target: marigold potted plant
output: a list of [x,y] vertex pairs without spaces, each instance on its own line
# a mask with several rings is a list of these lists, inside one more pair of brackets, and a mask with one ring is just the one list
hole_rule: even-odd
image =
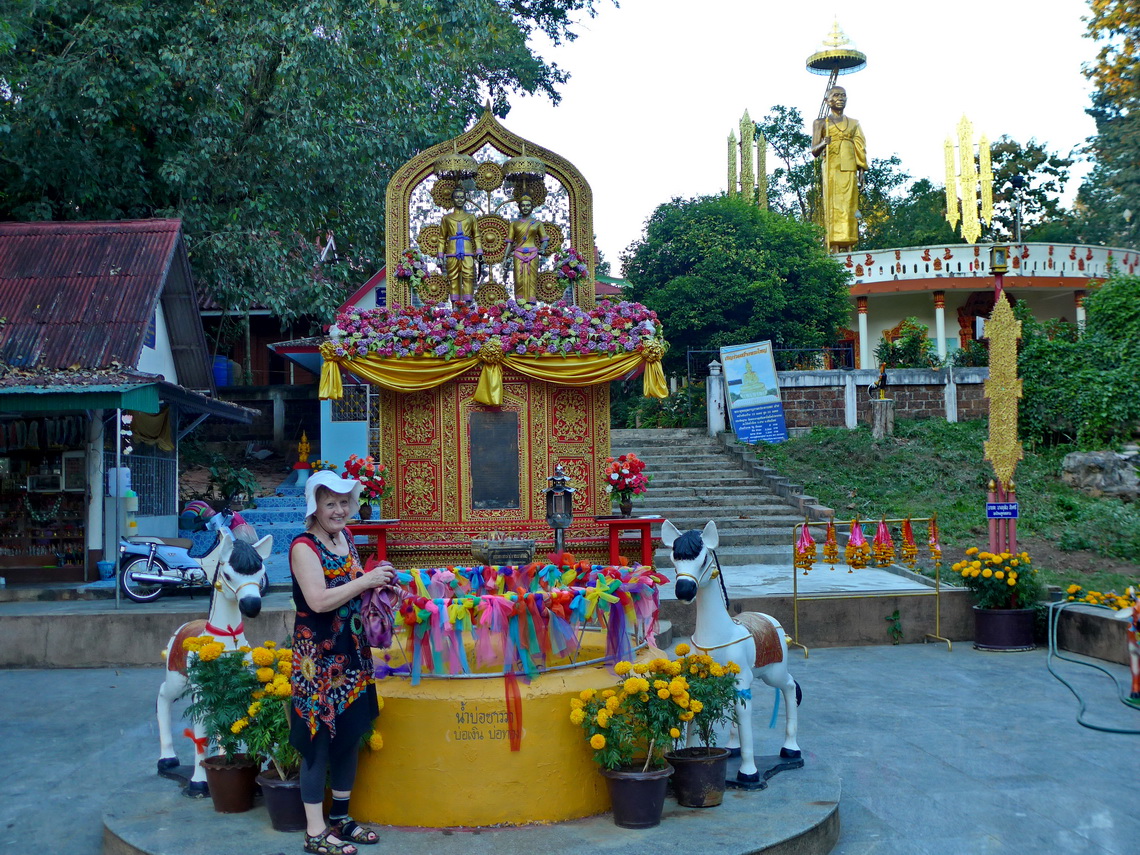
[[618,501],[622,515],[628,517],[632,511],[632,501],[645,494],[652,476],[645,474],[645,463],[636,456],[632,451],[615,458],[608,456],[604,473],[606,492]]
[[[722,804],[730,750],[715,746],[717,730],[721,725],[737,723],[737,695],[736,676],[741,670],[735,662],[723,666],[705,653],[692,653],[689,645],[681,643],[675,648],[681,673],[687,680],[690,699],[690,706],[680,717],[687,722],[687,734],[675,739],[675,748],[665,756],[674,768],[673,789],[679,804],[689,807],[707,807]],[[697,745],[683,746],[696,740]]]
[[231,730],[245,740],[248,751],[256,757],[264,768],[256,779],[262,790],[272,826],[279,831],[299,831],[305,828],[304,810],[300,792],[299,776],[301,756],[289,741],[291,696],[290,674],[292,667],[291,650],[266,640],[262,645],[251,650],[249,656],[259,688],[252,693],[252,700],[244,714],[231,725]]
[[202,725],[208,738],[217,743],[221,754],[206,757],[203,764],[215,810],[228,813],[241,812],[251,809],[258,765],[255,758],[241,750],[243,741],[239,729],[234,729],[234,723],[245,715],[259,686],[258,680],[246,661],[247,649],[228,650],[210,635],[186,639],[188,683],[184,694],[191,698],[185,714],[190,721]]
[[360,519],[364,520],[371,519],[373,512],[379,513],[381,501],[391,495],[394,490],[388,467],[371,456],[361,458],[354,454],[344,463],[345,470],[344,478],[357,480],[361,485]]
[[681,732],[682,717],[692,706],[687,683],[679,663],[658,657],[649,662],[619,662],[613,667],[620,680],[616,687],[598,692],[590,688],[571,700],[571,721],[582,728],[606,779],[613,806],[615,825],[628,828],[647,828],[659,824],[668,780],[673,770],[665,758],[666,752]]
[[972,547],[966,550],[966,558],[952,565],[952,569],[960,574],[964,585],[975,594],[975,648],[985,650],[1017,651],[1034,649],[1035,605],[1044,597],[1044,588],[1028,554],[1024,551],[1016,554],[1008,552],[992,553]]

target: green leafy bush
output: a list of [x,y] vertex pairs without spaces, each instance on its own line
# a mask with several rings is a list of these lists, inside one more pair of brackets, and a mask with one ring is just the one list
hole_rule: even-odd
[[902,322],[899,336],[892,341],[882,338],[875,350],[875,357],[878,364],[885,364],[887,368],[931,368],[936,366],[938,361],[933,340],[928,337],[928,327],[913,317],[909,317]]

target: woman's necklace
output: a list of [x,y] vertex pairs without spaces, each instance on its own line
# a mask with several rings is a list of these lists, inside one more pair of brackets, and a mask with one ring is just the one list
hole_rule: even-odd
[[[317,523],[318,527],[324,535],[328,542],[327,548],[334,553],[337,548],[337,542],[338,536],[333,535],[318,522]],[[320,536],[314,531],[314,536],[316,536],[319,542],[321,540]]]

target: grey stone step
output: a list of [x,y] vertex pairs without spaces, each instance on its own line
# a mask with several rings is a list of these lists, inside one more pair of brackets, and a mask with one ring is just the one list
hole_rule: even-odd
[[775,495],[751,483],[710,484],[700,485],[682,482],[669,485],[660,485],[655,481],[650,484],[650,493],[655,499],[659,497],[668,498],[679,498],[687,496],[698,497],[719,497],[732,498],[736,500],[745,500],[751,497],[771,497]]

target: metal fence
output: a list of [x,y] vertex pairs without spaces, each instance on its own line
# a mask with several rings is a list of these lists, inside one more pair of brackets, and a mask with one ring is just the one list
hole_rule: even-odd
[[[136,453],[121,456],[121,464],[129,469],[131,474],[131,489],[138,494],[139,504],[137,515],[142,516],[172,516],[178,514],[178,492],[177,463],[174,453],[157,451],[150,454]],[[117,462],[114,451],[104,451],[104,472],[112,472]],[[104,477],[103,491],[105,496],[111,496],[108,479]]]

